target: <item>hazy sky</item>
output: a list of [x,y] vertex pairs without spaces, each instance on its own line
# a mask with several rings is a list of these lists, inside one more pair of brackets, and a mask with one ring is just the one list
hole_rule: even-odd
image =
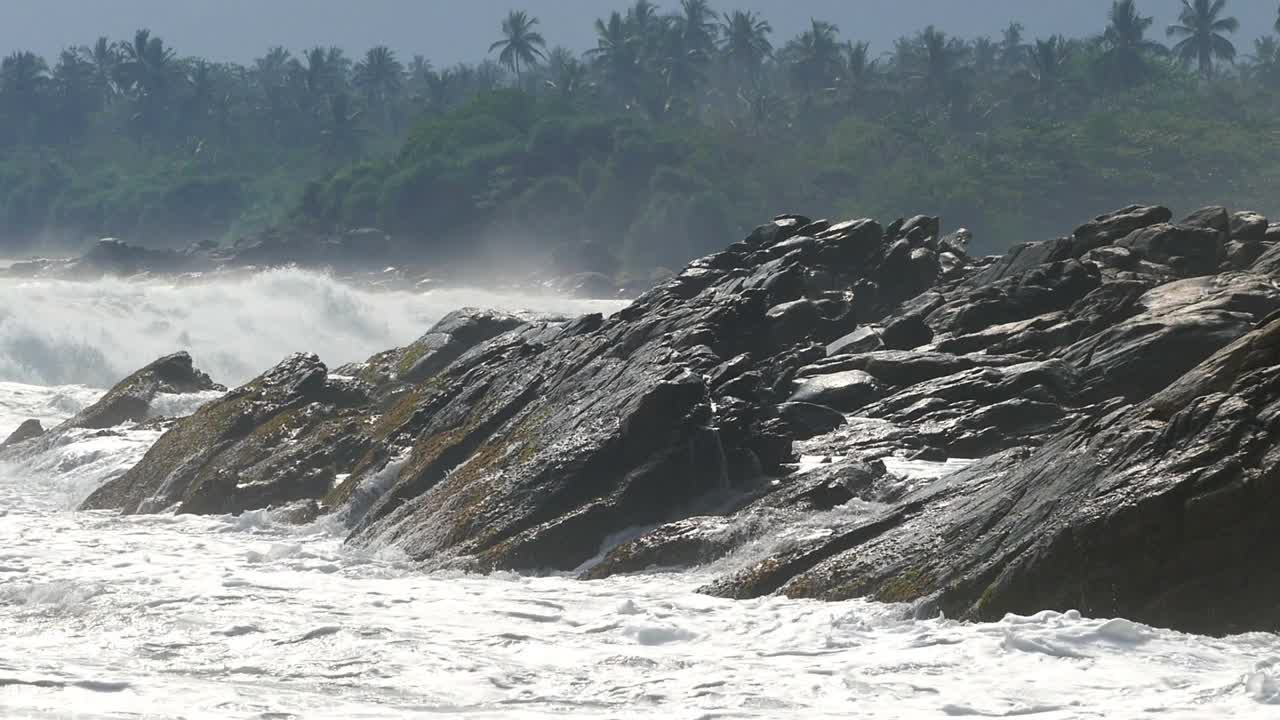
[[[51,56],[64,46],[85,44],[100,35],[123,39],[140,27],[150,27],[181,54],[244,62],[261,55],[267,46],[282,45],[295,50],[318,44],[342,46],[354,54],[377,44],[387,44],[406,56],[422,53],[436,65],[481,59],[496,36],[501,19],[509,8],[525,9],[542,19],[542,30],[550,45],[562,44],[580,51],[593,45],[591,20],[628,3],[612,0],[229,0],[0,0],[0,53],[26,48]],[[775,45],[800,32],[812,16],[837,23],[845,37],[872,41],[876,50],[887,50],[894,38],[932,24],[958,35],[996,34],[1013,18],[1025,23],[1030,37],[1058,32],[1077,36],[1100,31],[1112,0],[728,0],[712,2],[719,9],[752,9],[765,15],[775,27]],[[1228,0],[1228,9],[1244,26],[1235,41],[1242,55],[1250,53],[1253,39],[1270,30],[1277,14],[1277,0]],[[1176,18],[1179,0],[1138,0],[1142,13],[1157,16],[1156,32],[1162,38],[1167,24]],[[668,8],[678,5],[678,0],[659,3]]]

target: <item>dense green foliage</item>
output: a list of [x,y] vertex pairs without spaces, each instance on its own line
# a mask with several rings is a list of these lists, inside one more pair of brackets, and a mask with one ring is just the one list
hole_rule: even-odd
[[595,22],[598,45],[581,57],[562,48],[548,49],[536,17],[515,10],[504,19],[486,62],[437,70],[420,56],[405,66],[388,47],[375,48],[353,63],[339,49],[317,48],[295,55],[276,47],[248,68],[181,57],[144,30],[132,40],[68,50],[52,65],[28,52],[11,54],[0,74],[0,241],[14,245],[47,235],[74,239],[110,234],[157,243],[226,237],[275,223],[316,230],[377,225],[431,257],[452,257],[486,243],[556,258],[561,269],[646,272],[725,245],[772,210],[885,217],[924,211],[971,229],[987,250],[1060,231],[1082,216],[1132,201],[1159,201],[1187,207],[1216,201],[1275,211],[1274,183],[1280,171],[1280,41],[1266,36],[1247,54],[1229,40],[1238,29],[1226,0],[1147,0],[1182,4],[1180,22],[1159,34],[1133,0],[1118,0],[1093,37],[1028,39],[1015,22],[994,38],[957,39],[932,26],[899,41],[882,57],[872,57],[868,44],[844,40],[837,26],[817,20],[800,37],[778,42],[766,19],[744,11],[718,13],[704,0],[684,0],[670,16],[643,0]]

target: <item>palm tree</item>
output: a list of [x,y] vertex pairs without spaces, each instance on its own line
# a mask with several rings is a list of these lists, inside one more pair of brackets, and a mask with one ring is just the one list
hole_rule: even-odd
[[424,85],[424,99],[429,109],[436,111],[442,111],[448,108],[456,101],[460,86],[455,69],[446,68],[438,72],[428,70],[423,79]]
[[44,123],[47,132],[52,132],[62,141],[73,141],[83,135],[89,126],[91,114],[102,106],[102,95],[95,86],[93,65],[82,58],[77,49],[66,49],[61,52],[59,61],[52,71],[48,82],[50,99],[53,105],[52,112]]
[[44,59],[28,51],[20,51],[7,56],[0,64],[0,97],[18,119],[19,140],[24,142],[35,129],[35,121],[41,105],[44,91],[49,82],[48,68]]
[[503,67],[491,60],[485,60],[473,67],[470,76],[471,91],[479,93],[493,90],[505,84],[507,79],[506,74]]
[[704,0],[685,0],[683,6],[686,14],[673,17],[659,26],[657,52],[652,60],[664,85],[663,93],[668,101],[673,95],[691,93],[702,81],[705,68],[710,62],[715,43],[709,19],[711,13]]
[[875,83],[878,73],[878,61],[870,57],[870,43],[847,41],[843,46],[839,71],[839,89],[849,107],[856,107]]
[[718,27],[713,20],[714,14],[707,0],[681,0],[681,14],[674,19],[674,26],[682,41],[683,48],[688,52],[696,53],[705,58],[709,58],[715,49]]
[[1154,22],[1154,18],[1142,16],[1137,9],[1135,0],[1115,0],[1108,14],[1109,23],[1102,37],[1103,54],[1100,58],[1110,77],[1115,79],[1122,87],[1131,87],[1141,81],[1148,72],[1147,57],[1167,55],[1169,50],[1160,43],[1145,38],[1146,32]]
[[161,121],[165,107],[169,101],[175,81],[182,75],[175,52],[158,37],[152,36],[149,30],[141,29],[136,32],[133,41],[122,45],[119,72],[123,85],[139,107],[135,117],[144,128],[155,130]]
[[339,70],[334,61],[332,54],[324,48],[317,46],[309,50],[304,54],[302,63],[303,83],[304,93],[314,103],[319,97],[337,92],[340,86]]
[[215,66],[203,60],[196,60],[191,63],[187,77],[187,92],[183,102],[182,125],[190,133],[202,133],[206,125],[206,121],[213,117],[217,101],[218,92]]
[[392,124],[391,102],[398,97],[403,86],[404,68],[392,50],[386,46],[377,46],[367,51],[365,57],[354,66],[354,81],[356,86],[362,90],[370,107],[382,109],[384,117],[384,122],[389,128]]
[[1026,54],[1029,49],[1023,41],[1024,25],[1019,22],[1011,22],[1003,31],[1000,45],[1001,51],[1001,62],[1008,68],[1014,68],[1022,65]]
[[1040,93],[1051,105],[1055,104],[1058,91],[1065,77],[1067,65],[1072,53],[1072,46],[1068,40],[1060,35],[1055,35],[1045,40],[1037,40],[1031,50],[1028,61],[1029,69]]
[[989,76],[994,72],[1000,57],[1000,46],[988,36],[982,36],[977,38],[972,42],[971,51],[974,69],[980,76]]
[[267,53],[262,57],[255,59],[251,72],[251,78],[263,101],[261,111],[270,133],[277,142],[283,141],[291,135],[289,117],[293,106],[289,91],[289,83],[293,61],[291,53],[282,46],[275,46],[268,49]]
[[655,49],[660,39],[659,34],[663,28],[663,20],[659,17],[657,6],[650,0],[636,0],[632,7],[628,9],[626,16],[626,25],[629,33],[639,50],[646,54]]
[[343,49],[332,45],[326,52],[326,63],[333,78],[336,90],[345,89],[352,73],[354,63],[345,53]]
[[1265,36],[1255,40],[1254,52],[1250,58],[1252,65],[1250,69],[1250,74],[1265,86],[1273,88],[1280,88],[1280,40],[1273,36]]
[[949,40],[946,34],[932,26],[921,32],[916,41],[918,49],[920,69],[918,73],[931,96],[939,101],[946,102],[950,100],[954,89],[954,79],[957,68],[967,49],[963,43],[953,38]]
[[1236,56],[1236,48],[1222,33],[1235,33],[1239,28],[1239,21],[1233,17],[1221,17],[1227,0],[1182,0],[1183,5],[1178,24],[1168,26],[1167,36],[1184,38],[1171,50],[1183,64],[1197,63],[1200,73],[1205,77],[1211,76],[1215,59],[1233,63]]
[[731,66],[737,69],[741,76],[752,81],[756,80],[765,59],[772,55],[773,47],[768,37],[772,32],[772,27],[768,21],[760,18],[754,13],[749,11],[735,11],[731,14],[725,13],[720,28],[720,53]]
[[798,87],[809,94],[827,86],[837,73],[840,62],[840,46],[837,39],[838,27],[832,23],[811,19],[811,27],[794,40],[788,43],[785,52],[790,63],[792,75]]
[[537,18],[529,16],[526,12],[512,10],[502,22],[503,39],[493,43],[490,47],[490,52],[500,49],[499,63],[516,73],[517,84],[521,81],[522,63],[526,68],[535,65],[539,59],[544,58],[545,41],[541,34],[532,29],[540,22]]
[[571,102],[579,97],[583,89],[588,83],[588,74],[587,67],[575,57],[572,51],[563,47],[556,47],[547,54],[547,75],[546,86],[557,94],[562,101]]
[[619,12],[613,11],[607,20],[597,19],[594,24],[598,43],[595,48],[588,50],[586,54],[609,82],[614,91],[620,95],[624,101],[631,101],[638,90],[639,66],[639,59],[627,22]]
[[117,91],[116,82],[121,56],[119,46],[104,36],[100,36],[92,46],[82,46],[79,50],[80,57],[93,67],[94,84],[103,96],[104,100],[109,102],[115,95]]

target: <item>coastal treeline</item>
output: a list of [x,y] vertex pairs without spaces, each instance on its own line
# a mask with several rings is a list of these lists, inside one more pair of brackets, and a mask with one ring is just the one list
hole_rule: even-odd
[[[391,48],[271,48],[248,66],[186,56],[146,29],[124,39],[102,37],[49,58],[14,50],[0,65],[0,255],[50,242],[72,243],[107,235],[159,245],[233,239],[271,225],[318,233],[340,228],[380,227],[431,257],[464,253],[481,241],[520,245],[575,269],[638,273],[669,266],[730,242],[771,210],[885,217],[924,207],[972,230],[981,249],[1037,238],[1096,210],[1149,197],[1191,205],[1229,199],[1233,205],[1278,210],[1273,190],[1280,170],[1280,39],[1270,32],[1245,48],[1228,0],[1117,0],[1090,37],[1030,37],[1016,20],[981,37],[957,37],[933,25],[888,43],[818,19],[795,38],[776,37],[768,17],[696,0],[665,8],[639,0],[593,21],[596,45],[582,54],[554,45],[555,31],[529,12],[514,10],[494,28],[493,44],[475,49],[479,62],[442,67]],[[1179,21],[1161,28],[1143,10],[1161,3],[1178,3]]]

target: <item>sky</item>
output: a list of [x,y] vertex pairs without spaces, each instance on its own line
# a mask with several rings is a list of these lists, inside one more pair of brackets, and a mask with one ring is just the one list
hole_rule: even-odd
[[[421,53],[438,66],[483,59],[508,9],[524,9],[541,19],[541,29],[549,45],[564,45],[578,51],[594,46],[592,20],[629,3],[611,0],[283,0],[0,0],[0,54],[26,48],[50,57],[66,46],[87,44],[100,35],[116,38],[131,37],[135,29],[147,26],[181,54],[247,63],[271,46],[282,45],[295,51],[316,45],[337,45],[356,55],[375,45],[386,44],[406,58]],[[1060,32],[1070,36],[1093,34],[1104,28],[1110,0],[712,0],[717,10],[749,9],[759,12],[774,25],[776,46],[800,32],[812,17],[837,23],[845,38],[871,41],[875,50],[887,51],[895,38],[934,24],[951,34],[971,37],[983,34],[997,35],[1014,18],[1026,25],[1028,38]],[[1242,55],[1250,53],[1254,38],[1271,30],[1277,15],[1278,0],[1228,0],[1227,12],[1239,18],[1243,27],[1234,40]],[[1138,0],[1142,13],[1156,16],[1155,33],[1163,40],[1165,27],[1176,18],[1181,0]],[[678,5],[678,0],[663,0],[659,4],[669,9]]]

